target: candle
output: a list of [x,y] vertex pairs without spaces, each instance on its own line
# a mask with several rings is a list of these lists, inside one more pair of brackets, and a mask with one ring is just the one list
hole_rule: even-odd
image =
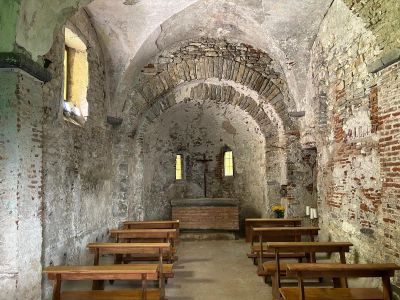
[[310,206],[306,206],[306,216],[309,216],[310,214]]
[[317,210],[315,208],[311,208],[310,213],[310,219],[316,219],[317,217]]

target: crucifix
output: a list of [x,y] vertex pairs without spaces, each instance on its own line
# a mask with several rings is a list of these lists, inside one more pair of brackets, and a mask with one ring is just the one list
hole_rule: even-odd
[[195,160],[204,164],[204,178],[203,176],[204,184],[204,197],[207,198],[207,180],[208,166],[208,162],[212,161],[212,159],[206,159],[206,155],[204,153],[202,159]]

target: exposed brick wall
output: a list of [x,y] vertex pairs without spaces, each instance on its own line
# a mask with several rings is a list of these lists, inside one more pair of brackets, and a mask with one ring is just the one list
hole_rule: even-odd
[[379,130],[380,137],[379,142],[379,147],[381,167],[380,169],[382,181],[382,196],[379,200],[382,204],[383,236],[383,244],[386,255],[392,259],[396,259],[400,258],[400,232],[399,228],[400,206],[399,202],[400,196],[400,105],[399,101],[400,97],[400,64],[397,64],[381,72],[378,81],[378,95],[379,119],[380,123]]
[[172,210],[172,219],[176,219],[180,220],[180,229],[208,229],[231,230],[239,230],[239,212],[237,207],[174,207]]
[[[399,262],[398,242],[400,237],[397,221],[399,215],[398,196],[399,181],[397,165],[400,155],[397,136],[400,107],[397,103],[400,96],[399,79],[399,64],[395,65],[375,75],[368,72],[367,65],[377,60],[388,49],[392,49],[398,40],[398,28],[393,27],[390,22],[396,23],[391,12],[390,1],[344,1],[354,4],[352,12],[342,0],[335,0],[322,24],[313,48],[312,71],[315,98],[325,102],[327,121],[320,130],[316,138],[318,146],[318,185],[320,220],[324,239],[353,241],[354,247],[350,254],[350,261],[361,262]],[[395,277],[394,283],[399,286],[399,278]],[[385,37],[381,36],[383,28],[386,28]],[[398,5],[394,4],[393,9],[397,9]]]

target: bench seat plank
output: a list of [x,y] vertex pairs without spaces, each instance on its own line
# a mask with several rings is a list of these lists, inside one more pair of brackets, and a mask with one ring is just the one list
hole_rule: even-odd
[[[173,268],[173,264],[164,264],[162,265],[164,277],[167,278],[172,278],[174,277]],[[155,264],[139,264],[145,268],[150,267],[148,266],[152,266]]]
[[343,251],[348,252],[350,248],[354,244],[347,242],[267,242],[265,248],[271,250],[269,251],[273,251],[276,249],[280,251],[295,252],[295,251],[314,252],[324,252],[326,253]]
[[[269,262],[265,262],[264,261],[262,270],[260,270],[258,274],[261,276],[271,276],[275,274],[276,270],[276,263],[275,261],[271,261]],[[280,274],[284,276],[285,275],[286,275],[287,264],[291,262],[280,262]]]
[[293,276],[301,275],[302,278],[314,278],[318,277],[322,274],[327,277],[340,277],[344,275],[347,277],[381,277],[385,275],[394,276],[394,271],[399,270],[399,266],[395,264],[391,263],[385,264],[348,264],[326,263],[308,264],[310,263],[292,263],[287,265],[287,274]]
[[[280,257],[283,258],[304,258],[306,255],[306,253],[302,252],[294,252],[296,253],[290,252],[282,252],[284,253],[280,253]],[[270,251],[263,251],[263,258],[275,258],[275,253]],[[259,255],[260,249],[259,249],[253,253],[247,253],[247,257],[250,258],[257,258],[261,255]]]
[[172,228],[179,229],[179,220],[168,220],[166,221],[125,221],[124,220],[123,225],[125,229],[167,229]]
[[[305,288],[305,299],[308,300],[382,300],[383,296],[382,292],[376,288]],[[280,289],[281,294],[284,300],[298,300],[300,296],[299,294],[300,292],[298,288],[294,287],[285,287]]]
[[141,280],[143,275],[147,276],[147,280],[158,280],[158,264],[150,265],[138,264],[136,265],[118,265],[84,266],[53,266],[47,267],[42,271],[47,274],[49,279],[52,280],[56,279],[57,274],[61,276],[61,280]]
[[246,221],[245,222],[246,242],[251,242],[252,238],[252,229],[256,227],[273,227],[294,226],[301,226],[302,220],[297,218],[291,219],[283,219],[275,218],[271,219],[253,218],[248,218],[244,220]]
[[98,248],[101,254],[128,254],[134,252],[140,252],[147,253],[148,251],[152,251],[160,249],[169,250],[171,247],[170,243],[91,243],[87,246],[91,252],[95,252]]
[[114,229],[110,230],[110,232],[111,237],[126,238],[130,239],[139,238],[143,238],[141,239],[148,238],[176,238],[177,236],[177,230],[175,229]]
[[[61,294],[61,300],[141,300],[142,293],[142,289],[136,289],[134,290],[118,290],[96,291],[66,291]],[[160,291],[157,289],[149,289],[146,294],[148,300],[160,300]]]
[[319,227],[258,227],[252,229],[254,233],[254,238],[258,238],[256,237],[260,235],[276,236],[280,237],[284,235],[314,235],[318,235]]

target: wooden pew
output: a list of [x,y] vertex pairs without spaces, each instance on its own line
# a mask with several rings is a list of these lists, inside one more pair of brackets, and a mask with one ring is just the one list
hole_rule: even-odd
[[[154,281],[158,280],[158,265],[145,266],[139,265],[108,265],[106,266],[53,266],[44,268],[43,273],[47,274],[49,280],[53,280],[53,300],[103,300],[107,299],[120,300],[132,299],[133,300],[147,300],[164,299],[165,293],[163,289],[157,289],[147,290],[147,281]],[[61,292],[62,281],[71,280],[77,281],[82,280],[133,280],[142,282],[142,289],[107,291],[102,290],[86,291],[69,291]]]
[[123,224],[124,229],[175,229],[179,232],[179,224],[180,224],[179,220],[166,220],[164,221],[124,221]]
[[[170,253],[171,249],[171,245],[168,243],[91,243],[87,246],[90,252],[94,254],[94,265],[99,265],[101,255],[111,254],[115,256],[115,263],[118,264],[129,261],[135,261],[135,255],[139,255],[139,259],[144,257],[144,255],[150,255],[152,259],[158,257],[159,282],[160,286],[164,284],[164,278],[173,278],[172,264],[167,264],[163,263],[163,257],[165,252]],[[93,284],[93,289],[98,289],[96,288],[100,283],[95,281]],[[130,255],[130,257],[124,259],[123,255]],[[149,265],[142,264],[143,268],[144,267]]]
[[[109,231],[111,236],[112,237],[116,238],[116,242],[139,242],[148,241],[170,243],[171,245],[171,251],[167,258],[171,262],[177,260],[177,256],[173,255],[176,253],[175,242],[177,238],[178,234],[176,229],[113,229]],[[151,260],[151,258],[149,257],[143,260]]]
[[251,242],[253,233],[252,228],[259,227],[292,227],[301,226],[302,222],[302,219],[294,218],[290,219],[276,218],[269,218],[265,219],[261,218],[246,218],[245,221],[245,234],[246,242]]
[[[248,257],[253,259],[255,265],[258,263],[259,267],[262,265],[264,257],[265,258],[271,259],[275,258],[275,253],[270,251],[266,251],[265,247],[264,242],[300,242],[303,236],[308,237],[309,241],[314,241],[314,237],[318,235],[319,227],[269,227],[267,228],[252,228],[253,232],[253,237],[252,237],[250,253],[248,253]],[[301,259],[305,257],[305,252],[289,252],[287,253],[280,253],[281,257],[288,258],[294,258]]]
[[[264,262],[262,266],[262,271],[258,272],[260,276],[271,276],[272,280],[272,291],[273,299],[279,299],[280,297],[279,289],[281,286],[280,276],[286,276],[286,267],[289,263],[280,261],[280,253],[295,252],[305,252],[309,263],[316,263],[316,253],[326,253],[330,254],[335,253],[339,253],[340,257],[340,263],[345,264],[346,262],[345,253],[350,251],[351,243],[345,242],[270,242],[266,244],[266,249],[275,253],[275,261]],[[347,281],[343,277],[343,285],[347,287]]]
[[[295,276],[298,280],[298,287],[289,287],[281,288],[280,292],[284,300],[351,300],[355,299],[370,300],[392,300],[393,298],[390,280],[394,275],[395,270],[399,270],[400,266],[393,264],[312,264],[308,263],[298,264],[287,264],[287,272],[288,276]],[[304,287],[303,279],[313,278],[317,278],[322,276],[336,279],[342,277],[382,277],[382,283],[383,291],[377,288],[348,288],[338,285],[339,280],[334,281],[335,288],[308,287]]]

